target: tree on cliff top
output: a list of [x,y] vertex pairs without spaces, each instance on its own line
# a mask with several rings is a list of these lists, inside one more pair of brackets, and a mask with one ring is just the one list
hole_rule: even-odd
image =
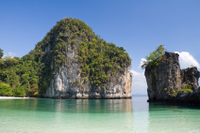
[[160,57],[164,55],[163,54],[164,50],[165,50],[163,46],[165,45],[160,45],[155,51],[151,52],[150,53],[149,57],[147,54],[146,59],[146,61],[143,61],[143,65],[140,67],[145,68],[148,66],[157,66],[159,61]]

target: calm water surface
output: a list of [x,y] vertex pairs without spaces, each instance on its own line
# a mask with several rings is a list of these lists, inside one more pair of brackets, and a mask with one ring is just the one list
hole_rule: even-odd
[[151,103],[146,103],[147,97],[133,97],[133,99],[113,99],[105,100],[101,99],[97,100],[85,100],[79,99],[75,100],[63,99],[0,99],[0,132],[5,133],[74,133],[141,133],[200,133],[200,108],[198,107],[190,106],[170,105]]

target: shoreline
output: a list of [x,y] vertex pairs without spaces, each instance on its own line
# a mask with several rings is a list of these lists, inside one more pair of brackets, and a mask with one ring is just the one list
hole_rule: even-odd
[[25,99],[34,98],[38,98],[36,97],[18,97],[6,96],[0,96],[0,99]]
[[26,99],[35,98],[39,98],[54,99],[132,99],[132,96],[130,97],[114,98],[104,98],[106,97],[102,98],[93,98],[95,97],[82,98],[68,97],[20,97],[6,96],[0,96],[0,99]]

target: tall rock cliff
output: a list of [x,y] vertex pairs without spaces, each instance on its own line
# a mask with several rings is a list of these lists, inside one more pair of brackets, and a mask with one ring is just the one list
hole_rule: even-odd
[[176,53],[165,52],[158,64],[158,66],[147,66],[145,69],[145,75],[148,87],[147,91],[148,93],[149,101],[184,101],[184,102],[188,100],[198,100],[198,98],[193,96],[194,97],[187,97],[185,96],[192,95],[196,95],[197,97],[198,83],[198,79],[200,75],[200,74],[196,67],[189,68],[181,70],[180,67],[179,62],[179,58],[178,60],[179,55]]
[[59,67],[57,71],[56,72],[56,76],[51,80],[50,85],[46,92],[45,97],[66,98],[131,98],[132,78],[129,71],[129,68],[124,68],[126,69],[124,73],[123,74],[119,74],[117,75],[118,79],[114,76],[115,77],[110,77],[109,81],[105,83],[105,88],[104,88],[100,86],[92,85],[89,80],[86,83],[78,71],[79,67],[80,68],[78,64],[72,64],[70,65],[75,67],[73,67],[67,68],[69,67],[62,65],[64,66]]
[[132,77],[129,71],[130,70],[131,60],[129,56],[122,47],[117,47],[112,43],[108,43],[104,40],[95,35],[91,28],[83,22],[77,19],[65,18],[57,23],[57,25],[52,28],[47,34],[42,41],[37,44],[34,51],[40,51],[40,56],[37,56],[37,60],[41,61],[44,65],[43,71],[41,73],[39,86],[41,89],[40,93],[45,97],[58,98],[131,98],[132,82]]

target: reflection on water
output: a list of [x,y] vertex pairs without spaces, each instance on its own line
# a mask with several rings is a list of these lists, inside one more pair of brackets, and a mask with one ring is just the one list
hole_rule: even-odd
[[0,132],[41,132],[45,133],[54,132],[66,132],[75,133],[79,132],[86,133],[91,132],[95,133],[102,132],[111,132],[121,133],[122,131],[127,132],[133,132],[133,116],[132,99],[95,99],[97,100],[89,99],[91,100],[85,99],[10,99],[8,100],[0,100],[0,128]]
[[200,120],[200,108],[192,106],[185,106],[156,103],[147,103],[147,97],[134,97],[131,99],[95,99],[97,100],[89,99],[21,99],[0,99],[0,132],[44,132],[42,133],[60,132],[75,133],[79,132],[84,133],[102,133],[100,132],[109,133],[119,133],[123,132],[130,133],[153,133],[157,132],[160,133],[177,132],[175,133],[184,132],[200,132],[200,126],[199,124]]
[[6,100],[8,99],[4,100],[0,100],[0,104],[2,109],[4,108],[6,109],[17,110],[44,111],[56,112],[75,113],[124,113],[128,113],[133,112],[132,104],[132,100],[130,99],[82,99],[12,99]]

